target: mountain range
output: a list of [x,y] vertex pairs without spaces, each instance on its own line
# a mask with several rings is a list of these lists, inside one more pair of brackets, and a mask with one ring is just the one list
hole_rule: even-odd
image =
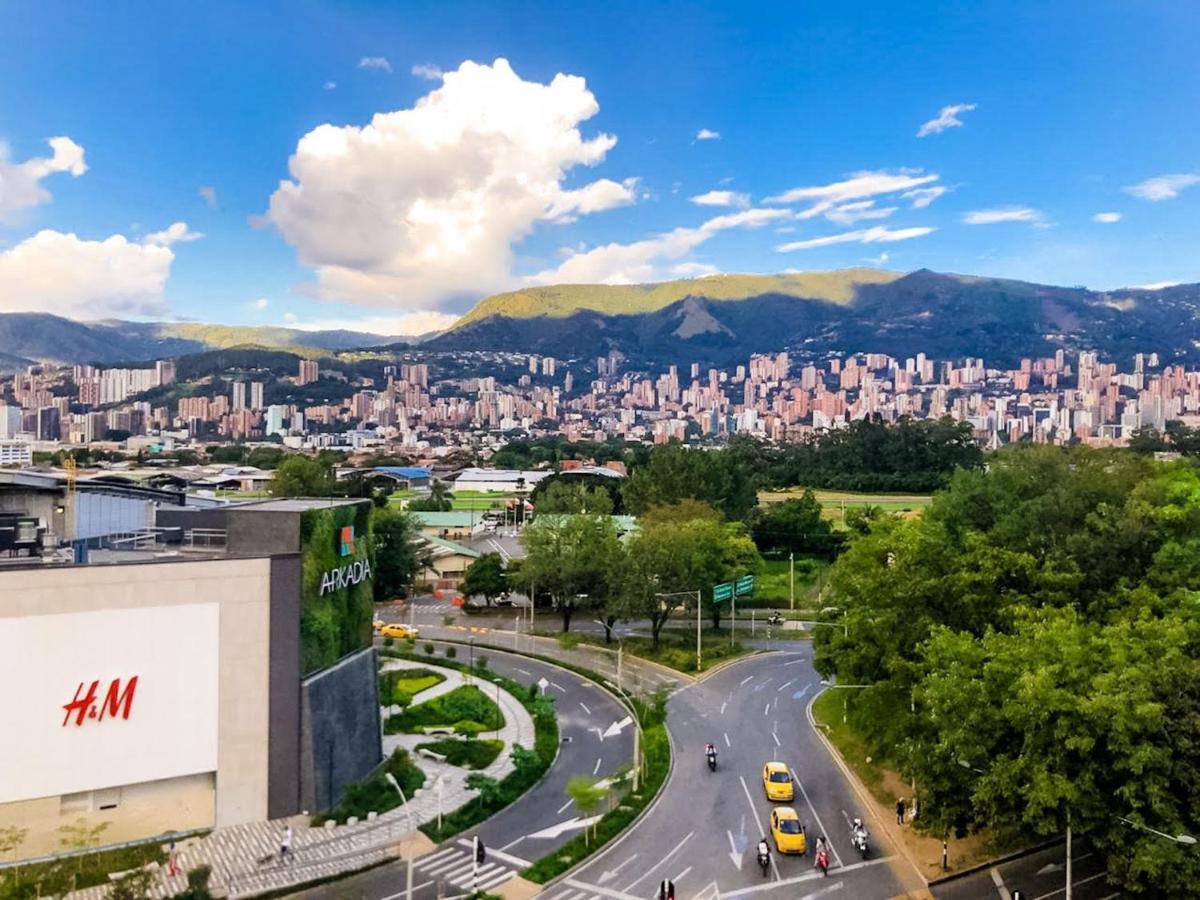
[[250,345],[320,357],[367,346],[405,349],[417,344],[434,351],[494,350],[549,355],[561,358],[591,358],[619,350],[633,363],[649,366],[691,362],[722,366],[744,361],[751,353],[789,351],[800,357],[819,357],[829,353],[881,352],[904,358],[922,351],[934,358],[982,357],[988,365],[1016,366],[1021,358],[1050,355],[1057,349],[1098,351],[1104,358],[1123,359],[1137,352],[1158,352],[1164,361],[1200,363],[1200,284],[1102,291],[920,270],[908,273],[858,268],[830,272],[715,276],[642,285],[557,285],[487,296],[445,333],[403,338],[345,330],[313,332],[273,327],[247,327],[189,323],[77,322],[44,313],[0,313],[0,370],[12,370],[35,362],[116,364]]
[[616,349],[640,364],[699,362],[719,366],[745,360],[751,352],[793,351],[800,356],[820,356],[832,352],[881,352],[904,358],[922,351],[934,358],[982,357],[988,365],[1016,366],[1023,357],[1052,355],[1056,349],[1094,350],[1109,358],[1125,358],[1135,353],[1157,351],[1165,361],[1200,362],[1200,284],[1101,291],[919,270],[908,274],[868,269],[852,269],[835,272],[771,276],[717,276],[651,285],[543,287],[489,297],[450,329],[424,345],[431,349],[511,349],[563,358],[597,356]]

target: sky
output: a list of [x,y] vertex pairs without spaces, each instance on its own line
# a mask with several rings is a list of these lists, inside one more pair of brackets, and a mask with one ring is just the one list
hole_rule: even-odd
[[866,265],[905,272],[920,268],[1105,289],[1200,280],[1200,4],[1148,0],[786,3],[670,2],[179,2],[80,3],[0,3],[0,312],[42,311],[79,319],[155,319],[417,333],[443,327],[485,295],[539,284],[643,282],[724,273],[824,270]]

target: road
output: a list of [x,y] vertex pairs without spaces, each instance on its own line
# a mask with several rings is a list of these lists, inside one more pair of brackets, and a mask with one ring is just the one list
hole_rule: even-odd
[[[488,849],[488,859],[479,874],[479,888],[494,887],[580,833],[579,819],[564,789],[569,778],[581,774],[609,775],[632,758],[633,728],[626,726],[613,730],[628,718],[625,709],[609,693],[573,673],[543,663],[490,648],[475,651],[488,657],[490,670],[528,685],[546,678],[548,695],[554,697],[561,741],[558,756],[543,781],[476,830],[469,831],[419,858],[414,865],[414,896],[422,900],[469,893],[472,883],[471,837],[477,832]],[[398,862],[303,892],[303,897],[383,900],[401,895],[405,887],[405,863]],[[463,661],[464,648],[458,647],[459,661]],[[440,657],[445,646],[435,642]]]
[[[1056,845],[974,874],[934,887],[931,892],[937,900],[1010,900],[1013,891],[1020,890],[1023,900],[1063,900],[1065,893],[1065,844]],[[1116,900],[1122,895],[1108,885],[1104,875],[1105,869],[1101,859],[1077,843],[1072,864],[1072,900]]]
[[[782,653],[753,657],[726,667],[704,681],[681,689],[670,700],[668,721],[675,752],[675,768],[658,802],[621,840],[540,895],[551,900],[638,900],[653,897],[660,879],[673,878],[680,898],[761,896],[765,900],[795,900],[802,897],[844,897],[848,900],[884,900],[924,886],[887,843],[878,824],[867,818],[874,846],[867,861],[856,856],[849,843],[849,819],[864,812],[854,793],[806,720],[806,705],[821,686],[811,663],[811,648],[805,643]],[[823,832],[831,842],[833,864],[826,879],[813,869],[812,855],[774,859],[766,879],[755,862],[756,841],[766,832],[770,805],[763,793],[760,774],[763,763],[774,758],[788,763],[797,781],[795,807],[812,838]],[[702,750],[708,740],[720,750],[718,772],[709,773]]]

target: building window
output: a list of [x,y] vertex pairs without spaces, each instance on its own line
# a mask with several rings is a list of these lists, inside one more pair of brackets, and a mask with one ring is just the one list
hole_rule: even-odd
[[91,811],[91,791],[61,795],[60,801],[60,814],[64,816],[81,814]]

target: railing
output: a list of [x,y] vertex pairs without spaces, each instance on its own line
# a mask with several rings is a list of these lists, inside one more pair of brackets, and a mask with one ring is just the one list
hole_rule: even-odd
[[222,547],[227,545],[227,533],[226,529],[204,528],[195,528],[184,532],[184,546],[190,549],[202,549]]

